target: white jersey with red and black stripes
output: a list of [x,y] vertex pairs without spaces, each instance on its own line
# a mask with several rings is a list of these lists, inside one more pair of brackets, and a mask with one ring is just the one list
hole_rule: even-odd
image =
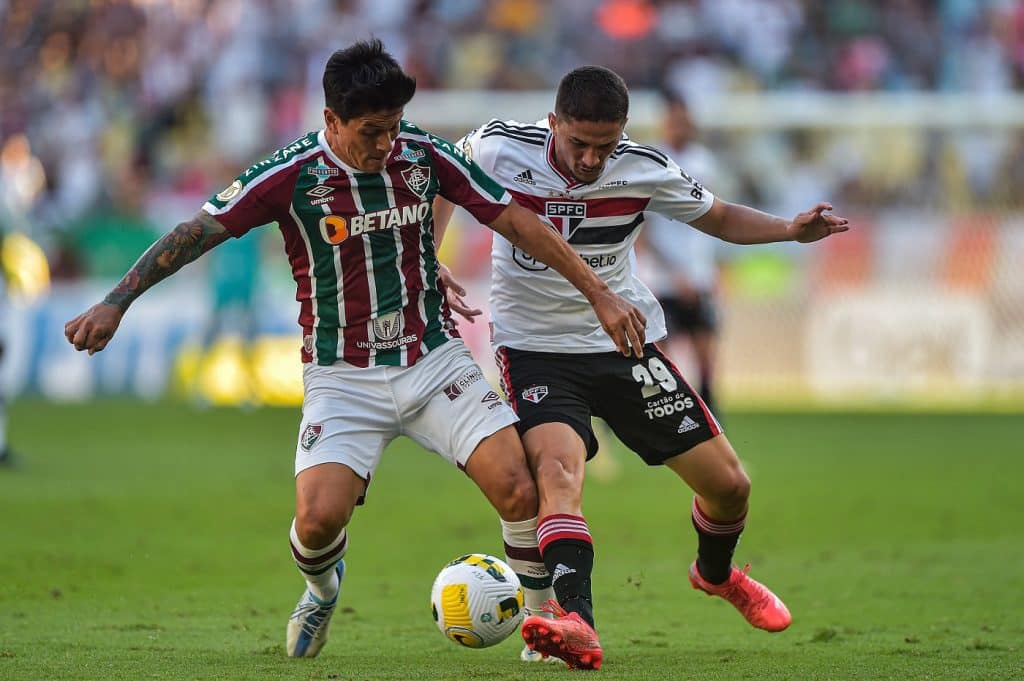
[[[637,276],[634,247],[647,210],[681,222],[689,222],[707,213],[715,197],[660,151],[624,138],[609,158],[599,180],[583,185],[560,171],[555,162],[552,136],[546,119],[533,124],[492,120],[459,140],[463,151],[512,194],[516,201],[529,208],[562,235],[588,265],[618,294],[639,308],[647,318],[647,341],[658,341],[667,334],[662,309],[652,293]],[[492,280],[490,303],[495,345],[540,352],[592,353],[616,350],[613,342],[603,330],[591,306],[567,280],[497,234],[492,245]]]

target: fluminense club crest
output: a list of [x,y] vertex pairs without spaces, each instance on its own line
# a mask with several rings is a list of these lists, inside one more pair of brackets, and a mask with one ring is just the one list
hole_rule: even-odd
[[304,451],[309,451],[322,434],[323,425],[318,423],[309,423],[303,431],[300,437],[300,445]]
[[429,166],[423,166],[416,164],[400,172],[408,188],[414,193],[421,198],[425,198],[426,193],[430,183],[430,179],[431,175]]

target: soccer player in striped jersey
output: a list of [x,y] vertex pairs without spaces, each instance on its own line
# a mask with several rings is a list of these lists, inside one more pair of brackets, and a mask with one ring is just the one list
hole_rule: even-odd
[[345,568],[347,526],[356,505],[361,504],[386,444],[403,433],[461,468],[477,485],[500,515],[507,556],[527,587],[543,590],[549,582],[536,541],[537,493],[514,424],[516,416],[504,400],[492,391],[456,330],[446,298],[446,276],[435,255],[431,200],[438,195],[465,207],[478,220],[560,272],[593,304],[594,313],[622,353],[642,353],[645,320],[638,310],[615,293],[553,232],[451,144],[402,120],[403,109],[415,92],[415,83],[375,39],[333,53],[324,70],[325,129],[305,135],[242,172],[228,187],[210,199],[194,218],[179,225],[148,249],[104,300],[66,324],[65,335],[75,348],[93,353],[105,349],[129,305],[147,289],[222,242],[274,221],[279,225],[296,284],[303,338],[304,405],[295,454],[296,510],[290,533],[291,552],[308,586],[288,622],[285,648],[290,656],[316,656],[324,644]]
[[[792,619],[784,604],[769,590],[732,565],[733,553],[746,521],[750,481],[712,412],[658,347],[648,342],[641,358],[623,356],[601,335],[601,325],[582,299],[528,249],[498,236],[493,240],[490,306],[496,355],[506,394],[520,417],[519,428],[540,495],[538,535],[542,557],[552,577],[555,601],[548,608],[554,619],[535,614],[524,621],[522,635],[531,649],[560,658],[575,668],[598,668],[603,654],[594,627],[591,582],[594,557],[593,541],[581,509],[585,461],[595,455],[598,443],[591,429],[591,416],[603,417],[623,442],[650,465],[665,465],[697,493],[690,509],[697,536],[697,558],[688,571],[693,587],[729,600],[754,627],[776,632],[786,628]],[[664,317],[656,299],[635,274],[633,246],[647,211],[657,213],[729,242],[747,244],[794,240],[808,243],[847,229],[847,220],[828,213],[832,206],[823,202],[789,220],[716,198],[659,150],[631,142],[624,134],[628,111],[628,89],[617,73],[590,65],[568,73],[559,84],[554,113],[533,125],[494,119],[466,136],[459,143],[465,153],[505,186],[516,200],[540,215],[610,287],[638,307],[647,319],[647,337],[657,342],[666,336]],[[444,226],[452,209],[439,200],[437,221]],[[460,305],[454,309],[464,316],[473,312]]]

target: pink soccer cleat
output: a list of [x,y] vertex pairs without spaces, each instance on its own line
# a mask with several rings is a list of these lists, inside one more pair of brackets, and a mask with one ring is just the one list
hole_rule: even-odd
[[783,602],[765,586],[748,576],[750,565],[746,565],[742,571],[733,566],[729,578],[722,584],[712,584],[701,578],[695,561],[689,568],[689,579],[693,587],[711,595],[720,596],[733,605],[746,619],[754,627],[773,632],[778,632],[787,628],[792,620],[791,614]]
[[554,619],[540,615],[534,615],[527,618],[522,625],[522,636],[528,647],[546,657],[555,657],[565,662],[570,669],[599,669],[603,659],[602,651],[596,632],[576,612],[568,613],[555,600],[550,600],[541,607],[544,611],[553,615]]

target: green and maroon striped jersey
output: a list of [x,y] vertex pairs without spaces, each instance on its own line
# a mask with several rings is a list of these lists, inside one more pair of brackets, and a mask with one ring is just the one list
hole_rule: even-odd
[[404,121],[383,172],[366,174],[347,165],[330,149],[323,130],[305,135],[248,168],[229,186],[202,206],[238,238],[254,227],[277,221],[282,233],[296,284],[300,311],[298,321],[303,330],[302,361],[328,365],[340,360],[359,367],[383,365],[410,366],[429,351],[458,336],[439,278],[434,241],[432,201],[437,194],[466,208],[478,221],[488,225],[503,211],[512,197],[452,144]]

